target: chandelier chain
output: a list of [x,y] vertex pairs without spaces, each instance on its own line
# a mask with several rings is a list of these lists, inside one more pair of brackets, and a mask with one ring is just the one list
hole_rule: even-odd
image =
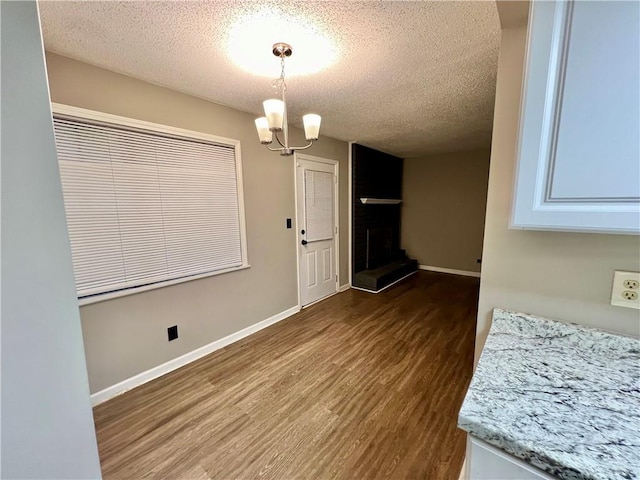
[[281,55],[281,72],[280,77],[272,81],[272,85],[276,93],[276,94],[280,95],[283,91],[286,91],[285,72],[285,57]]

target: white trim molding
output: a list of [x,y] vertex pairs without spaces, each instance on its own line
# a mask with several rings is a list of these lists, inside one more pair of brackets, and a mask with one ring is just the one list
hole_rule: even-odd
[[466,467],[467,469],[466,454],[464,459],[462,467],[460,472],[459,479],[460,480],[467,480],[467,474]]
[[372,290],[360,287],[357,287],[352,285],[351,288],[357,290],[363,291],[369,293],[377,294],[382,292],[395,285],[405,279],[409,277],[417,272],[417,270],[406,275],[387,285],[379,290]]
[[213,342],[178,357],[97,392],[91,395],[91,401],[93,406],[97,405],[177,369],[201,358],[215,351],[225,347],[263,329],[289,317],[301,311],[298,305],[284,311]]
[[340,294],[341,293],[344,292],[350,289],[351,287],[350,283],[346,283],[348,284],[341,285],[338,290]]
[[340,268],[340,237],[341,233],[340,228],[340,175],[339,177],[340,163],[338,160],[323,157],[319,157],[296,152],[293,156],[294,162],[294,182],[296,230],[296,261],[298,284],[298,304],[300,308],[307,307],[327,297],[323,297],[302,306],[302,284],[300,264],[300,250],[298,233],[301,229],[299,223],[299,214],[302,213],[298,205],[298,196],[300,192],[298,186],[298,173],[297,171],[300,161],[306,161],[320,163],[333,166],[334,184],[334,242],[335,260],[334,264],[335,272],[335,291],[331,294],[340,293],[340,280],[339,276]]
[[348,208],[348,283],[351,284],[353,280],[352,263],[353,251],[352,253],[353,223],[352,213],[353,205],[353,188],[352,184],[353,178],[353,158],[352,154],[353,150],[353,146],[356,142],[351,140],[348,144],[348,196],[347,200]]
[[85,297],[78,298],[78,306],[84,306],[126,296],[140,293],[177,284],[233,272],[250,268],[249,264],[232,268],[178,278],[130,288],[123,290],[108,292]]
[[476,272],[453,269],[438,267],[435,266],[419,265],[419,269],[422,270],[430,271],[434,272],[452,274],[456,275],[473,277],[480,278],[482,273]]

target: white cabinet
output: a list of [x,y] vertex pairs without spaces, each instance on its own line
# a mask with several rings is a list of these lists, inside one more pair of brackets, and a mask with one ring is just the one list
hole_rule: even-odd
[[466,465],[466,471],[463,480],[554,480],[554,478],[535,468],[471,436],[468,436],[468,443]]
[[640,234],[640,2],[574,1],[533,1],[531,5],[521,107],[519,144],[511,227],[541,230],[595,231]]

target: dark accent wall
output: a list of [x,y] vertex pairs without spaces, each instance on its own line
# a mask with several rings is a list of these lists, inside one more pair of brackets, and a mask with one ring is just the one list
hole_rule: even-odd
[[352,144],[352,151],[352,243],[352,266],[354,274],[366,268],[366,253],[367,229],[382,229],[391,228],[392,233],[391,238],[392,248],[399,252],[400,242],[401,205],[365,205],[361,203],[360,198],[377,198],[402,199],[402,193],[403,159],[357,144]]

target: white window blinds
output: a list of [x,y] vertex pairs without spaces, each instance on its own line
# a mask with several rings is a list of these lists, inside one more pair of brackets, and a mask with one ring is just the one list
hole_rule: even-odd
[[55,115],[54,120],[57,147],[78,296],[84,297],[239,267],[245,263],[235,147],[189,138],[81,119]]
[[304,170],[305,190],[306,239],[311,242],[312,241],[324,240],[333,238],[334,233],[333,210],[333,176],[331,173],[309,170]]

